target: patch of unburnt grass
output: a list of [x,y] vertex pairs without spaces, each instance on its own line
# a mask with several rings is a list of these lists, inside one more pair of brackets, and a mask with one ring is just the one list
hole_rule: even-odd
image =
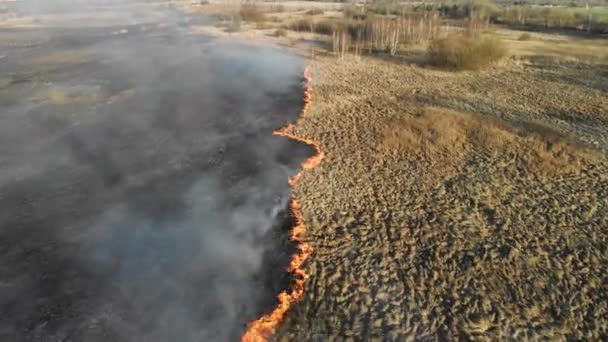
[[527,41],[531,40],[532,37],[530,33],[524,32],[526,33],[522,33],[518,38],[519,41]]
[[512,157],[519,161],[530,171],[548,175],[571,173],[578,174],[581,170],[584,162],[594,160],[596,156],[595,152],[571,141],[566,136],[544,125],[531,123],[515,127],[501,121],[470,114],[450,111],[431,107],[426,109],[421,115],[397,121],[386,130],[381,145],[386,150],[396,150],[423,156],[435,161],[447,158],[455,164],[463,163],[473,155],[481,153],[492,158],[501,158]]

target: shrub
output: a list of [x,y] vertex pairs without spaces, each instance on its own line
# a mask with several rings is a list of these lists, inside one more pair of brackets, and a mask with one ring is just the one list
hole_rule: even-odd
[[470,70],[479,69],[499,60],[506,55],[506,48],[501,40],[494,38],[484,38],[459,34],[460,35],[452,35],[445,38],[437,39],[432,42],[429,47],[427,53],[428,58],[431,64],[440,67],[458,70]]
[[528,33],[524,33],[520,35],[518,39],[520,41],[527,41],[531,39],[531,35]]
[[337,19],[327,19],[316,21],[310,18],[305,19],[301,19],[293,22],[287,27],[291,30],[303,32],[313,32],[319,34],[332,36],[336,31],[346,31],[352,39],[363,38],[367,29],[366,22],[357,20]]
[[320,15],[324,14],[324,11],[322,9],[318,8],[313,8],[309,10],[305,13],[308,15],[314,16],[315,15]]
[[269,29],[273,27],[272,24],[265,22],[257,22],[256,25],[256,29],[260,30],[264,30]]
[[287,35],[287,31],[284,29],[277,29],[274,33],[273,35],[276,37],[286,37]]
[[242,20],[247,21],[254,22],[258,22],[265,21],[266,19],[265,15],[261,9],[257,6],[253,4],[243,4],[240,9],[239,14]]
[[237,32],[241,30],[241,20],[239,16],[235,16],[232,21],[229,22],[226,27],[225,31],[228,32]]
[[288,28],[294,31],[302,32],[303,31],[311,31],[311,28],[314,23],[312,19],[300,19],[298,20],[293,22],[288,25]]

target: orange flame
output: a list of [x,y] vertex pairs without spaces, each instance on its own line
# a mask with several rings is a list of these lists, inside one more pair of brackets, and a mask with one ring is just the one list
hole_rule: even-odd
[[[261,342],[266,341],[272,335],[291,307],[303,297],[305,285],[308,276],[303,269],[303,265],[306,260],[312,253],[313,249],[309,244],[305,242],[303,236],[306,230],[303,219],[300,203],[294,196],[290,204],[291,211],[295,220],[295,224],[290,233],[290,239],[297,244],[297,252],[293,255],[289,266],[288,271],[294,275],[295,281],[290,292],[284,291],[278,295],[278,305],[273,311],[250,323],[248,329],[243,336],[241,342]],[[293,193],[295,193],[295,185],[302,176],[304,172],[317,166],[324,159],[324,154],[320,147],[319,143],[313,140],[298,136],[294,132],[294,125],[290,124],[279,130],[274,132],[275,135],[289,138],[312,146],[315,150],[316,154],[305,160],[301,165],[300,171],[291,177],[288,181]],[[310,64],[304,71],[304,75],[306,82],[304,94],[304,103],[302,114],[307,111],[312,101],[312,78]]]

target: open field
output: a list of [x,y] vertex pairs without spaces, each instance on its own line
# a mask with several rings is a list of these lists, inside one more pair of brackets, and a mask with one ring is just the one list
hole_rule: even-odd
[[[481,74],[450,74],[375,59],[347,60],[338,65],[333,58],[316,58],[315,101],[297,131],[322,143],[326,153],[325,164],[303,177],[299,190],[303,208],[309,219],[309,241],[316,250],[307,268],[311,275],[304,300],[297,306],[278,335],[279,340],[309,340],[317,338],[375,338],[393,340],[445,337],[450,338],[580,338],[599,339],[607,337],[608,302],[607,291],[608,239],[608,165],[604,154],[572,142],[556,130],[572,132],[608,147],[605,139],[607,98],[604,91],[585,85],[586,78],[547,80],[544,70],[531,65],[504,66]],[[507,121],[496,122],[498,116]]]
[[[318,141],[327,155],[322,165],[306,173],[297,187],[308,230],[308,241],[315,250],[305,268],[310,276],[303,300],[295,307],[273,339],[278,340],[331,340],[498,339],[608,339],[608,148],[608,43],[604,40],[537,32],[512,31],[505,28],[481,27],[478,34],[500,40],[508,52],[502,60],[478,71],[453,72],[429,66],[426,42],[400,44],[395,52],[357,53],[356,42],[343,53],[335,47],[335,35],[319,33],[318,29],[294,30],[290,23],[307,18],[307,9],[268,14],[267,24],[245,22],[232,36],[254,38],[294,46],[313,46],[314,93],[312,105],[295,129],[298,135]],[[329,11],[313,15],[315,24],[325,20],[341,20],[342,14]],[[442,36],[455,29],[442,26]]]

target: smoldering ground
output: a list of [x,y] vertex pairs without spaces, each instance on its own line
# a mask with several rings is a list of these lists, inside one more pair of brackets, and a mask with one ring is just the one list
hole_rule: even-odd
[[[96,22],[92,7],[70,7],[71,18],[65,26],[60,14],[45,12],[44,7],[18,3],[19,10],[40,18],[38,27],[2,30],[3,58],[0,62],[0,289],[0,337],[4,340],[78,340],[217,341],[238,339],[248,323],[273,306],[274,297],[286,281],[285,268],[292,250],[287,238],[288,177],[310,152],[306,146],[272,135],[272,131],[296,119],[302,105],[301,80],[302,60],[278,49],[224,42],[190,34],[188,23],[201,19],[182,17],[163,2],[143,3],[131,1],[93,7],[108,14]],[[87,23],[72,20],[87,15]]]

